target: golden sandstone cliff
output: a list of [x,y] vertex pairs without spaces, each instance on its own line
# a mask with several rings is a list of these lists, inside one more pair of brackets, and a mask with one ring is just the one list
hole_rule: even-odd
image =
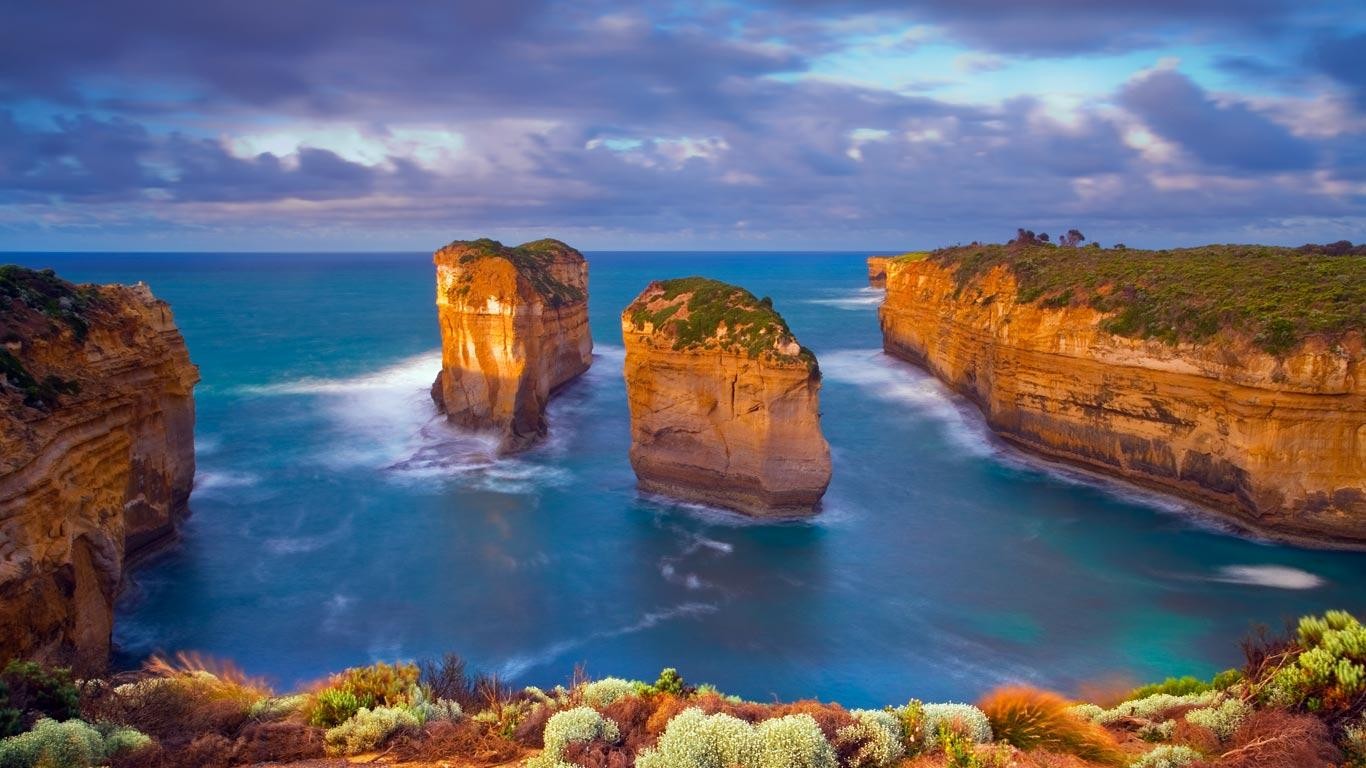
[[186,511],[195,473],[193,388],[199,378],[167,304],[154,298],[146,286],[75,286],[47,272],[0,266],[0,546],[0,658],[27,657],[74,664],[82,671],[103,668],[110,648],[114,601],[130,555],[172,535]]
[[1366,546],[1366,373],[1362,363],[1366,302],[1366,262],[1359,256],[1328,256],[1285,249],[1222,247],[1157,252],[1043,247],[974,246],[899,258],[888,265],[888,292],[880,313],[886,351],[919,363],[978,404],[997,433],[1022,447],[1200,501],[1247,529],[1284,539],[1352,547]]
[[795,516],[813,513],[831,478],[830,449],[821,431],[819,408],[820,373],[813,354],[800,346],[770,303],[732,285],[696,277],[651,283],[622,314],[626,377],[632,434],[630,461],[643,490],[762,516]]
[[894,257],[886,256],[872,256],[867,259],[868,274],[869,286],[876,288],[885,288],[886,284],[887,270],[887,264]]
[[437,302],[442,341],[442,368],[432,388],[433,399],[449,421],[465,428],[499,432],[501,452],[514,452],[530,446],[546,435],[545,407],[553,391],[586,371],[591,364],[592,346],[587,313],[587,264],[581,253],[559,241],[544,239],[509,248],[493,240],[455,241],[436,252]]

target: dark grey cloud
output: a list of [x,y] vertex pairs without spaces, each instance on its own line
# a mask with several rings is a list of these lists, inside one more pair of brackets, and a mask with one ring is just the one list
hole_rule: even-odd
[[1353,34],[1340,34],[1322,35],[1316,39],[1310,50],[1309,59],[1312,65],[1339,81],[1350,89],[1357,104],[1361,109],[1366,110],[1366,31]]
[[1218,103],[1185,75],[1172,70],[1159,70],[1148,74],[1128,84],[1120,93],[1120,103],[1140,118],[1160,136],[1180,146],[1205,163],[1235,172],[1253,172],[1306,169],[1313,166],[1316,158],[1312,146],[1286,129],[1242,103]]

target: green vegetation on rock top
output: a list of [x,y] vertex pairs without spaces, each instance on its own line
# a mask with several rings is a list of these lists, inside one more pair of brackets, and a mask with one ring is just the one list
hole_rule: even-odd
[[472,241],[454,241],[445,248],[465,250],[459,258],[463,265],[490,258],[501,258],[512,264],[519,274],[530,282],[534,290],[546,300],[549,305],[556,308],[584,300],[587,294],[581,288],[561,282],[548,269],[558,255],[568,252],[578,255],[577,251],[563,242],[549,238],[528,242],[511,248],[493,239],[483,238]]
[[1050,307],[1089,306],[1107,314],[1102,329],[1119,336],[1157,339],[1170,344],[1206,341],[1225,328],[1246,335],[1265,351],[1283,356],[1308,338],[1317,336],[1333,341],[1352,331],[1366,331],[1366,256],[1352,253],[1337,255],[1305,249],[1250,245],[1220,245],[1153,251],[1120,248],[1062,247],[1040,244],[975,245],[938,249],[929,259],[953,270],[959,290],[998,265],[1007,267],[1018,281],[1017,301]]
[[[90,328],[85,314],[99,302],[98,290],[94,286],[73,284],[58,277],[51,269],[34,270],[14,265],[0,265],[0,343],[23,342],[22,326],[28,313],[38,313],[54,323],[62,323],[68,326],[79,343],[83,342]],[[80,389],[79,383],[50,375],[40,380],[30,372],[20,359],[6,348],[0,347],[0,389],[7,385],[19,391],[26,406],[49,411],[63,394],[77,394]]]
[[[779,348],[797,343],[784,319],[773,307],[770,298],[759,299],[743,288],[705,277],[687,277],[655,282],[626,309],[633,325],[641,328],[647,323],[673,339],[673,349],[718,348],[742,353],[753,359],[765,355],[782,362],[803,362],[814,369],[816,362],[814,354],[803,346],[797,354],[785,354]],[[726,329],[725,337],[718,336],[723,323]]]

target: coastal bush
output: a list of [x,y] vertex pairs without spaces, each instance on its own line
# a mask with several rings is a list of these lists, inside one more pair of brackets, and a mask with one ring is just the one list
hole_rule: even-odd
[[1243,723],[1222,750],[1218,763],[1220,768],[1331,768],[1342,765],[1344,756],[1333,743],[1328,727],[1317,717],[1272,709],[1253,712]]
[[1366,768],[1366,716],[1363,716],[1358,722],[1347,725],[1344,729],[1342,741],[1348,764],[1353,768]]
[[620,678],[608,677],[583,685],[579,690],[580,699],[585,705],[596,708],[604,707],[621,698],[635,694],[637,689],[636,684]]
[[411,710],[402,706],[381,706],[371,709],[362,707],[350,719],[326,731],[324,740],[329,752],[341,755],[354,755],[373,750],[398,731],[410,729],[415,730],[421,726],[420,718]]
[[1131,763],[1129,768],[1183,768],[1201,759],[1200,753],[1189,747],[1177,745],[1160,745]]
[[978,704],[990,723],[991,733],[998,739],[1026,751],[1039,749],[1075,755],[1090,761],[1107,765],[1122,765],[1125,760],[1114,738],[1103,728],[1074,714],[1068,702],[1057,694],[1023,686],[1013,686],[994,690]]
[[912,756],[920,753],[925,750],[926,746],[924,727],[924,705],[920,700],[912,699],[906,705],[893,710],[902,723],[903,742],[905,753]]
[[661,735],[655,747],[637,754],[636,768],[728,768],[735,766],[750,768],[757,765],[761,749],[761,742],[754,728],[748,723],[734,716],[722,713],[708,715],[696,708],[689,708],[671,719]]
[[658,692],[676,695],[684,695],[686,687],[684,679],[675,668],[669,667],[662,670],[657,680],[653,685],[653,689]]
[[570,744],[600,741],[612,743],[619,740],[620,732],[617,725],[589,707],[578,707],[557,713],[548,720],[543,733],[543,750],[541,754],[527,763],[528,768],[556,768],[567,764],[563,759],[565,750]]
[[924,735],[924,751],[937,751],[940,747],[941,733],[945,727],[952,732],[963,736],[975,743],[986,743],[992,741],[992,731],[990,722],[985,714],[975,706],[959,703],[923,704],[923,719],[921,730]]
[[150,738],[132,729],[119,727],[106,728],[104,732],[79,719],[72,719],[61,723],[49,718],[42,718],[36,722],[32,730],[0,741],[0,768],[84,768],[103,764],[111,757],[141,750],[152,743]]
[[17,734],[34,721],[44,716],[61,722],[80,716],[79,692],[68,668],[46,667],[34,662],[16,660],[8,663],[0,673],[0,737]]
[[759,739],[760,753],[757,768],[837,768],[836,754],[816,721],[810,714],[794,714],[766,720],[758,724],[756,731]]
[[476,722],[471,718],[464,718],[458,722],[440,721],[428,724],[418,732],[405,731],[395,735],[386,749],[400,762],[413,762],[445,764],[453,758],[464,758],[472,764],[492,765],[509,763],[523,753],[519,744],[504,738],[486,725]]
[[1157,694],[1164,694],[1179,696],[1202,693],[1211,689],[1211,684],[1192,676],[1184,676],[1182,677],[1168,677],[1162,682],[1145,685],[1132,691],[1125,699],[1131,700],[1142,699]]
[[280,697],[269,696],[259,699],[248,708],[248,715],[252,720],[263,721],[278,720],[297,713],[307,705],[309,697],[305,694],[296,694]]
[[270,696],[270,689],[262,683],[248,678],[232,665],[182,654],[172,659],[154,658],[145,665],[142,679],[116,686],[88,686],[85,708],[89,716],[102,721],[123,723],[149,735],[167,749],[179,749],[204,734],[218,734],[233,737],[250,718],[252,710],[261,700]]
[[1252,710],[1251,706],[1239,698],[1229,698],[1217,704],[1188,711],[1184,717],[1187,722],[1207,728],[1221,741],[1227,741],[1242,724]]
[[415,693],[410,707],[423,724],[441,721],[455,722],[463,716],[462,708],[458,702],[446,699],[432,699],[419,688]]
[[1351,614],[1341,611],[1330,611],[1320,617],[1308,616],[1300,619],[1294,640],[1283,652],[1263,661],[1263,670],[1267,675],[1256,688],[1261,700],[1273,706],[1323,713],[1335,717],[1350,717],[1362,712],[1366,704],[1366,649],[1366,628]]
[[901,718],[895,711],[858,709],[850,712],[856,722],[840,729],[837,734],[836,742],[843,764],[851,768],[888,768],[896,764],[905,754],[905,727]]
[[[1092,717],[1093,721],[1103,725],[1111,724],[1125,717],[1156,721],[1169,719],[1166,715],[1175,709],[1203,707],[1211,704],[1218,694],[1214,690],[1177,696],[1165,693],[1154,694],[1140,699],[1123,702],[1107,710],[1102,710]],[[1087,713],[1093,712],[1088,708]]]
[[329,728],[339,725],[364,708],[391,708],[411,704],[421,673],[416,665],[377,663],[368,666],[351,668],[331,678],[326,685],[315,693],[304,709],[308,721],[315,726]]
[[[458,655],[448,653],[438,660],[429,659],[418,662],[419,684],[433,700],[448,700],[458,703],[464,713],[476,713],[487,705],[488,693],[502,689],[495,676],[470,671],[465,661]],[[528,688],[528,692],[533,690],[541,696],[546,696],[540,689]]]

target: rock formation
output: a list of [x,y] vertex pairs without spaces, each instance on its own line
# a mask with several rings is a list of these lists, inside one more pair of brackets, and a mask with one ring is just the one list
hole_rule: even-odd
[[623,311],[622,324],[626,352],[625,371],[631,419],[630,461],[643,490],[762,516],[795,516],[813,513],[831,478],[830,452],[819,425],[820,374],[814,354],[800,346],[770,301],[723,282],[693,277],[652,283]]
[[[888,292],[880,312],[886,352],[922,364],[977,404],[999,435],[1036,452],[1203,502],[1243,528],[1288,540],[1353,547],[1366,545],[1366,376],[1359,306],[1346,292],[1364,289],[1359,280],[1344,274],[1321,286],[1284,284],[1315,279],[1312,261],[1287,266],[1286,279],[1262,275],[1277,258],[1310,259],[1285,249],[1244,253],[1106,252],[1095,249],[1033,249],[1011,259],[996,246],[986,249],[963,248],[894,260],[888,267]],[[1255,337],[1239,327],[1218,328],[1213,318],[1239,316],[1243,305],[1264,313],[1284,287],[1282,315],[1296,313],[1294,291],[1320,296],[1318,317],[1333,331],[1295,338],[1285,317],[1267,322]],[[1338,285],[1340,318],[1333,320],[1330,285]],[[1146,288],[1123,275],[1151,276]],[[1348,271],[1360,268],[1341,261],[1328,267]],[[1250,287],[1225,285],[1244,280]],[[1063,267],[1079,270],[1069,278]]]
[[868,278],[870,287],[879,288],[885,288],[886,284],[886,270],[888,261],[894,257],[886,256],[871,256],[867,258]]
[[46,271],[0,266],[0,537],[0,658],[25,657],[72,664],[85,671],[104,667],[110,647],[113,606],[129,556],[172,534],[185,514],[194,476],[194,387],[199,377],[166,303],[154,298],[146,286],[75,286]]
[[437,302],[442,339],[443,367],[432,387],[433,400],[451,422],[469,429],[496,431],[501,437],[500,452],[521,451],[546,435],[545,409],[552,392],[589,369],[593,350],[587,315],[587,264],[581,253],[559,241],[544,239],[509,248],[493,240],[455,241],[436,252]]

